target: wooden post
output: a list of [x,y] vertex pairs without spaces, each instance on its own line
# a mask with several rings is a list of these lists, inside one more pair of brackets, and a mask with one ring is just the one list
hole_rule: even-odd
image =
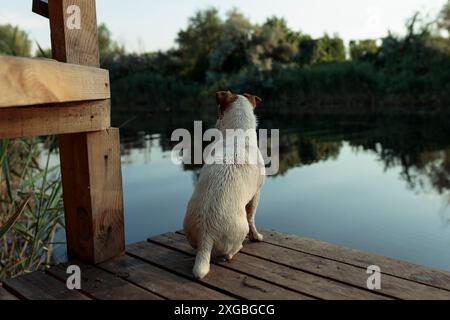
[[[69,257],[93,263],[99,263],[124,253],[124,224],[119,129],[110,128],[106,130],[93,132],[60,135],[60,151],[68,253]],[[50,22],[53,58],[63,62],[99,67],[99,52],[95,0],[50,0],[48,8]],[[79,19],[80,28],[74,28],[73,19]],[[111,100],[104,100],[109,106]]]

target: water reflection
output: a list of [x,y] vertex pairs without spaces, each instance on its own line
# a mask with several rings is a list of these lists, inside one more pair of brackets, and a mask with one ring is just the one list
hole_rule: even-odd
[[[280,128],[280,170],[278,174],[269,178],[263,192],[263,199],[258,214],[259,225],[332,242],[396,258],[450,270],[450,133],[450,120],[443,118],[369,118],[350,118],[305,116],[299,117],[262,115],[260,119],[260,127],[269,129]],[[193,121],[206,118],[198,115],[168,115],[158,118],[141,116],[121,129],[127,218],[127,242],[137,241],[146,236],[180,228],[185,206],[191,194],[200,166],[189,165],[177,166],[170,162],[170,151],[176,143],[169,141],[172,131],[180,127],[193,130]],[[214,119],[208,117],[204,129],[213,125]],[[127,120],[115,118],[116,125]]]
[[[337,160],[343,145],[346,140],[355,152],[371,152],[377,155],[378,159],[383,164],[385,172],[392,168],[401,167],[401,177],[410,189],[420,192],[434,192],[440,195],[450,195],[450,120],[410,118],[406,120],[398,119],[364,118],[348,120],[335,117],[279,117],[265,116],[260,121],[260,127],[269,129],[280,128],[280,170],[278,175],[285,175],[290,169],[314,164],[323,161]],[[198,115],[186,115],[167,121],[161,121],[161,116],[156,119],[143,117],[138,121],[131,121],[126,127],[122,128],[122,153],[127,163],[132,163],[133,157],[126,157],[134,150],[142,150],[150,162],[150,156],[153,148],[160,148],[164,152],[170,152],[177,142],[170,141],[171,132],[180,127],[189,129],[193,132],[193,119],[198,119]],[[183,169],[189,171],[198,171],[202,165],[183,165]],[[214,124],[214,119],[208,118],[204,130]],[[173,114],[169,114],[162,118],[172,118]]]

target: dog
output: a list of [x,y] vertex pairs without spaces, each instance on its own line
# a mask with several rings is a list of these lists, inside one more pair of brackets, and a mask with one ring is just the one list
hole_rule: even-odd
[[[207,275],[210,269],[210,256],[217,257],[230,261],[242,248],[244,240],[248,236],[251,241],[263,241],[263,236],[258,231],[255,225],[255,215],[260,197],[260,191],[265,179],[264,164],[259,162],[262,158],[258,148],[258,163],[250,163],[246,157],[241,164],[217,163],[205,164],[201,170],[195,190],[188,204],[184,222],[184,231],[191,246],[197,250],[193,274],[195,278],[201,279]],[[229,91],[221,91],[216,93],[216,98],[218,106],[218,120],[216,126],[226,138],[229,129],[239,129],[246,130],[256,136],[257,121],[253,110],[262,102],[259,97],[248,94],[236,95]],[[248,150],[248,143],[244,146]]]

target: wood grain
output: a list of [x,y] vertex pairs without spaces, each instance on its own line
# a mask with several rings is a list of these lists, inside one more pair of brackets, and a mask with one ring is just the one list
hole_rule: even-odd
[[38,272],[14,279],[7,280],[4,287],[7,291],[0,290],[0,295],[14,296],[27,299],[85,299],[89,298],[102,299],[151,299],[155,298],[192,300],[197,299],[262,299],[266,300],[285,299],[324,299],[331,300],[354,299],[383,299],[387,298],[408,299],[450,299],[450,291],[403,278],[385,274],[381,274],[381,290],[369,290],[366,285],[367,277],[366,268],[308,253],[265,242],[257,243],[246,243],[242,251],[229,263],[213,261],[210,272],[203,280],[196,280],[191,276],[195,252],[188,244],[184,235],[172,233],[153,237],[148,241],[127,246],[127,254],[96,265],[75,262],[82,267],[82,291],[68,291],[65,286],[65,264],[51,269],[47,273]]
[[[122,185],[120,154],[120,139],[118,129],[110,129],[97,132],[74,134],[60,135],[60,155],[63,183],[63,190],[66,224],[68,253],[71,258],[94,263],[99,263],[123,253],[124,249],[124,227]],[[99,54],[95,0],[61,0],[49,2],[49,12],[53,58],[59,61],[95,67],[99,67]],[[69,16],[65,13],[69,5],[75,5],[80,8],[81,18],[81,29],[69,29],[66,23]]]
[[[94,266],[77,261],[71,261],[70,265],[78,265],[80,268],[82,277],[81,286],[82,291],[99,300],[161,300],[162,298],[127,281],[113,275]],[[62,281],[66,281],[68,276],[66,272],[68,264],[62,264],[51,268],[46,271],[46,272],[58,278]]]
[[371,265],[376,265],[380,267],[382,273],[403,278],[444,289],[450,290],[450,272],[439,270],[402,261],[356,250],[333,244],[297,236],[286,234],[271,230],[261,230],[264,236],[264,241],[270,243],[303,252],[312,254],[334,260],[365,268]]
[[[366,267],[358,267],[337,261],[329,259],[266,243],[247,243],[241,252],[251,255],[303,271],[315,274],[320,276],[339,281],[361,288],[367,288],[366,284],[368,276],[366,272]],[[381,289],[376,291],[382,294],[400,299],[450,299],[450,291],[436,288],[401,278],[383,274],[381,277]]]
[[109,74],[107,70],[64,63],[61,63],[46,59],[24,58],[5,56],[0,56],[0,98],[0,108],[7,107],[16,107],[43,104],[106,99],[110,99]]
[[70,290],[66,287],[66,283],[58,280],[53,277],[42,272],[38,271],[27,275],[16,278],[5,280],[3,284],[5,288],[17,295],[23,299],[32,300],[90,300],[90,298],[75,290]]
[[[51,34],[52,50],[53,58],[59,61],[94,67],[99,67],[99,56],[98,37],[96,13],[96,5],[95,0],[59,0],[49,2],[49,14]],[[65,13],[70,5],[77,5],[80,9],[81,29],[69,29],[66,22],[69,15]]]
[[[309,300],[314,299],[310,297],[255,278],[217,265],[211,265],[210,273],[203,279],[198,282],[220,290],[224,291],[234,296],[246,299],[250,299],[283,300],[287,299],[296,300]],[[188,278],[193,279],[192,272],[192,268],[194,264],[194,257],[190,255],[173,250],[167,248],[153,243],[145,242],[140,242],[127,246],[127,253],[131,255]]]
[[4,288],[3,287],[1,283],[0,284],[0,300],[18,300],[18,298],[14,295],[8,291]]
[[[337,300],[357,300],[366,299],[375,300],[384,300],[389,298],[370,291],[361,289],[345,284],[325,278],[308,273],[252,256],[244,254],[237,254],[230,263],[216,263],[230,269],[257,277],[283,286],[296,291],[313,296],[320,299]],[[167,233],[149,239],[149,241],[161,244],[168,247],[185,252],[191,255],[195,255],[195,250],[191,248],[184,235],[173,233]]]
[[100,264],[99,266],[115,275],[168,299],[177,300],[229,300],[233,298],[228,295],[204,286],[198,283],[152,265],[147,262],[125,255]]
[[103,130],[110,127],[110,105],[108,101],[94,101],[79,103],[72,103],[52,105],[43,105],[34,107],[10,108],[0,108],[0,139],[50,135],[94,131]]
[[119,129],[111,128],[106,130],[98,132],[62,135],[60,137],[60,155],[62,167],[63,192],[65,213],[67,245],[69,257],[95,263],[103,262],[124,252],[124,231],[122,186],[120,152]]

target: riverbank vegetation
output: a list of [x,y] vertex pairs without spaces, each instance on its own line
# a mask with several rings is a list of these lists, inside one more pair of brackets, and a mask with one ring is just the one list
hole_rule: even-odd
[[[376,113],[433,113],[450,111],[450,0],[437,17],[429,18],[419,12],[406,22],[404,35],[387,34],[381,39],[359,39],[346,43],[336,34],[314,38],[298,30],[292,30],[283,18],[271,17],[261,24],[252,23],[243,13],[236,9],[229,12],[223,18],[217,9],[211,8],[195,13],[190,19],[186,28],[179,31],[175,41],[175,47],[164,52],[128,53],[122,45],[115,40],[105,24],[99,25],[99,37],[101,66],[110,70],[112,85],[113,113],[142,112],[196,112],[204,106],[214,104],[213,93],[218,90],[230,89],[237,92],[251,92],[264,98],[262,112],[359,114]],[[10,25],[2,25],[0,29],[0,53],[31,56],[31,43],[26,33]],[[50,50],[38,48],[37,56],[50,56]]]
[[48,137],[45,141],[40,141],[36,138],[28,139],[0,140],[0,280],[6,278],[30,272],[50,264],[53,260],[53,251],[57,232],[64,228],[64,218],[63,214],[61,182],[58,163],[52,163],[51,159],[55,156],[55,137]]
[[175,48],[167,51],[141,54],[128,54],[112,40],[104,41],[105,47],[102,64],[111,71],[113,99],[116,111],[126,112],[133,106],[140,106],[149,111],[189,111],[213,104],[213,93],[217,90],[230,89],[237,92],[249,91],[264,98],[264,112],[345,113],[351,114],[372,113],[430,113],[450,111],[450,41],[449,36],[450,2],[435,19],[425,19],[419,12],[406,22],[405,35],[387,34],[384,38],[351,41],[347,46],[338,35],[325,35],[317,40],[302,32],[291,30],[282,18],[272,17],[262,24],[253,24],[240,11],[232,10],[223,20],[216,8],[198,12],[190,18],[188,26],[178,33]]

